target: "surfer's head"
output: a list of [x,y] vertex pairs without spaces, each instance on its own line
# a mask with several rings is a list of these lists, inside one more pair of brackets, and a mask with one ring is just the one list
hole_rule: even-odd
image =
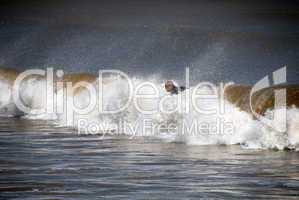
[[174,94],[172,93],[176,93],[178,92],[178,88],[177,84],[173,81],[171,80],[169,80],[165,82],[165,90],[168,92]]

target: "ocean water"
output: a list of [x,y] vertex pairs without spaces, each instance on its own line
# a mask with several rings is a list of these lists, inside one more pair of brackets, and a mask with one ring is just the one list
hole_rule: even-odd
[[[36,115],[36,109],[45,108],[45,86],[42,79],[31,79],[20,90],[23,101],[31,110],[20,118],[5,118],[21,115],[9,95],[12,91],[13,77],[9,77],[6,70],[0,76],[0,116],[6,116],[0,119],[0,199],[52,199],[172,199],[299,199],[299,109],[294,107],[287,108],[287,131],[279,132],[273,130],[229,102],[225,102],[227,112],[220,116],[216,115],[206,116],[195,112],[151,115],[144,116],[131,106],[119,115],[103,116],[95,110],[84,118],[90,123],[113,125],[122,120],[135,123],[137,119],[149,118],[157,125],[171,123],[180,124],[181,121],[215,124],[219,118],[233,125],[236,135],[202,134],[192,136],[158,132],[158,137],[144,137],[138,130],[136,136],[100,134],[78,135],[77,123],[67,126],[68,122],[67,113],[46,115]],[[195,85],[206,80],[213,83],[230,82],[253,85],[262,78],[285,66],[287,73],[287,84],[298,84],[299,20],[298,16],[299,5],[295,2],[252,1],[248,2],[226,1],[152,1],[140,0],[120,1],[116,0],[102,1],[30,1],[18,2],[12,0],[0,2],[0,65],[21,71],[28,69],[45,69],[52,66],[55,70],[62,69],[65,73],[80,72],[96,74],[103,69],[118,69],[126,73],[137,82],[152,81],[160,89],[159,100],[167,96],[161,83],[170,79],[185,85],[185,68],[190,67],[190,92]],[[119,100],[127,100],[126,89],[121,82],[104,85],[103,106],[113,109]],[[83,91],[73,96],[80,106],[86,105],[87,94]],[[199,103],[202,107],[218,108],[219,99]],[[148,109],[155,108],[155,101],[143,101],[142,107]],[[60,108],[71,103],[60,99],[55,106]],[[176,105],[176,97],[172,96],[166,107]],[[61,95],[61,90],[53,95]],[[184,91],[177,96],[185,96]],[[82,117],[75,115],[74,120]],[[269,116],[276,112],[269,111]]]
[[243,84],[254,84],[263,77],[284,66],[288,66],[288,83],[298,83],[299,45],[299,19],[298,15],[299,5],[297,1],[283,1],[253,0],[249,2],[237,1],[216,1],[210,2],[197,0],[183,1],[178,0],[166,1],[131,0],[125,1],[117,0],[101,1],[87,0],[83,1],[46,0],[39,2],[32,0],[24,2],[10,0],[1,2],[0,7],[0,64],[22,70],[33,68],[44,68],[49,67],[61,68],[67,72],[89,72],[96,73],[100,69],[119,69],[132,76],[159,75],[166,79],[173,79],[184,82],[185,67],[190,67],[191,72],[191,83],[196,84],[201,81],[224,82],[232,81]]
[[253,150],[242,148],[238,145],[205,145],[201,146],[187,145],[183,143],[167,142],[154,138],[139,137],[131,138],[126,136],[78,135],[76,131],[70,128],[58,127],[50,121],[44,121],[13,118],[0,118],[0,199],[97,199],[101,198],[106,199],[197,199],[201,198],[208,199],[263,199],[267,198],[276,199],[299,199],[299,173],[298,169],[299,159],[299,153],[294,151]]

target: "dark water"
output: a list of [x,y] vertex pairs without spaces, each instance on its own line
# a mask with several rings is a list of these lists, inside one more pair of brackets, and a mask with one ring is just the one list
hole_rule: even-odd
[[186,1],[174,0],[83,0],[46,0],[42,1],[32,0],[21,1],[17,0],[1,0],[0,5],[0,64],[22,70],[33,68],[43,68],[50,67],[61,68],[68,72],[96,72],[100,69],[119,69],[133,76],[159,75],[166,79],[184,80],[185,67],[190,67],[191,75],[191,83],[196,84],[200,81],[226,82],[231,81],[244,84],[253,84],[265,76],[282,67],[287,65],[288,83],[299,83],[299,2],[291,0],[277,1],[273,0],[227,1],[190,0]]
[[0,199],[97,199],[101,198],[110,199],[194,199],[205,198],[212,199],[216,198],[227,199],[262,199],[266,198],[277,199],[299,199],[299,153],[295,152],[260,150],[245,150],[237,146],[189,146],[182,144],[161,142],[157,140],[142,138],[129,139],[121,136],[116,137],[87,136],[77,135],[75,131],[64,128],[58,128],[48,123],[40,121],[31,121],[16,119],[1,119],[0,132]]

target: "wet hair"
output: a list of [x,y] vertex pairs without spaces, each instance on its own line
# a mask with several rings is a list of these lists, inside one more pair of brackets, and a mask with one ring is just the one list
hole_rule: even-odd
[[165,82],[165,87],[166,91],[171,93],[172,94],[178,94],[178,88],[177,84],[173,81],[171,80],[169,80]]

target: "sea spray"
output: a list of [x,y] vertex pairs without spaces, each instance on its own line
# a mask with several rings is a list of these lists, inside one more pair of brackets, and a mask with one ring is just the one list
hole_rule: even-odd
[[[194,86],[176,95],[171,95],[166,92],[161,84],[162,81],[137,78],[131,78],[133,89],[129,86],[124,78],[113,76],[105,77],[100,92],[103,98],[96,98],[96,105],[86,113],[79,113],[73,108],[82,109],[89,105],[92,96],[98,97],[99,85],[99,79],[87,74],[69,74],[60,79],[55,78],[54,82],[53,99],[52,103],[55,107],[52,113],[41,112],[47,110],[48,105],[46,76],[31,76],[23,81],[18,90],[23,104],[29,108],[29,112],[24,113],[24,117],[34,119],[54,120],[62,126],[71,126],[78,129],[79,134],[126,134],[135,137],[156,137],[168,142],[181,142],[192,145],[209,145],[222,144],[229,145],[238,144],[245,148],[280,149],[298,149],[299,137],[299,111],[297,107],[288,105],[287,112],[287,131],[278,131],[274,128],[283,125],[278,119],[273,126],[265,125],[251,114],[247,109],[249,87],[230,87],[228,91],[223,90],[223,86],[212,88],[213,84],[200,83],[202,87]],[[6,76],[0,80],[1,98],[1,114],[5,112],[5,116],[15,116],[22,111],[17,109],[10,95],[13,91],[13,82]],[[253,98],[262,98],[263,115],[270,119],[274,113],[279,114],[280,110],[272,107],[272,89]],[[287,100],[296,106],[296,86],[287,87]],[[82,81],[87,85],[94,87],[96,92],[91,92],[83,85],[75,85]],[[133,90],[132,100],[130,101],[129,89]],[[125,108],[118,112],[108,112],[120,110],[128,102]],[[225,96],[218,91],[226,91]],[[101,113],[102,109],[109,113]],[[70,89],[74,90],[72,92],[66,91]],[[258,103],[256,108],[260,109]]]

